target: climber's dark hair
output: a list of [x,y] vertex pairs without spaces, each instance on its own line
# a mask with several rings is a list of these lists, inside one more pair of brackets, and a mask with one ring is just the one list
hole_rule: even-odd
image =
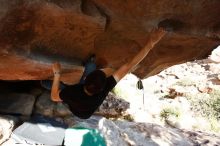
[[95,70],[86,77],[84,86],[88,92],[92,94],[96,94],[102,91],[106,84],[106,76],[104,72],[100,70]]

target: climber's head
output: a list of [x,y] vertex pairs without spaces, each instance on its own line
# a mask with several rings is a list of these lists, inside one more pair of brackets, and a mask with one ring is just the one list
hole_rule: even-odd
[[96,70],[94,71],[87,76],[85,80],[84,89],[88,92],[89,92],[90,95],[93,95],[98,93],[102,91],[104,88],[106,84],[106,76],[104,72],[100,70]]

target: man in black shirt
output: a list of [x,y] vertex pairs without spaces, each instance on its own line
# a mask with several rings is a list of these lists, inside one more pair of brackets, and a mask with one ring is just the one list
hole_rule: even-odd
[[53,81],[51,93],[51,100],[55,102],[59,102],[62,101],[69,105],[70,109],[72,113],[80,118],[86,119],[89,118],[102,103],[105,99],[109,92],[114,88],[118,81],[120,81],[125,75],[131,71],[133,67],[140,63],[154,46],[156,44],[160,41],[160,39],[167,33],[161,28],[153,30],[150,34],[149,39],[146,44],[144,48],[140,50],[138,54],[130,61],[122,66],[117,70],[109,77],[106,77],[105,73],[104,72],[100,70],[96,70],[92,72],[87,76],[86,75],[85,81],[83,84],[79,84],[67,86],[63,89],[61,90],[59,89],[60,83],[60,73],[61,67],[59,63],[57,63],[53,64],[54,79]]

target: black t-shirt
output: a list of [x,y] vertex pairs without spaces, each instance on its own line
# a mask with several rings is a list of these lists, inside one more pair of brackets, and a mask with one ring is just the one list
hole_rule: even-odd
[[102,103],[105,99],[108,94],[114,87],[117,83],[113,76],[111,76],[107,78],[107,82],[105,86],[103,91],[99,93],[92,96],[87,95],[84,91],[83,86],[83,84],[79,84],[67,86],[60,92],[60,97],[63,101],[64,102],[69,105],[71,112],[75,115],[81,118],[85,118],[83,119],[89,118]]

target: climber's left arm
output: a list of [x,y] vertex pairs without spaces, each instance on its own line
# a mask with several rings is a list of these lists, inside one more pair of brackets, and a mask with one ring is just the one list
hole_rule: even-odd
[[161,39],[166,33],[166,32],[163,28],[159,28],[151,31],[149,39],[146,44],[144,48],[140,50],[140,52],[129,62],[120,67],[117,71],[113,73],[113,76],[117,82],[121,80],[125,75],[131,71],[133,67],[134,67],[142,61],[149,52]]

